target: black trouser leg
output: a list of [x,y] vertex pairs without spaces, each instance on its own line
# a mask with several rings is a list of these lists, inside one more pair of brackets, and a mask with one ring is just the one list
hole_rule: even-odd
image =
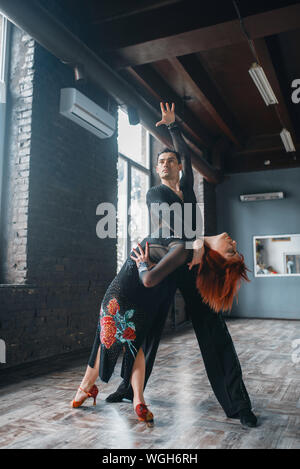
[[240,365],[229,331],[222,315],[211,310],[209,306],[203,303],[202,299],[195,286],[195,270],[189,271],[187,267],[183,265],[179,276],[178,285],[185,301],[187,314],[191,318],[203,359],[209,381],[215,394],[227,417],[234,417],[240,409],[251,408],[251,403],[242,378],[242,371]]
[[[239,410],[246,408],[251,408],[251,403],[242,378],[242,373],[239,361],[229,332],[226,324],[221,314],[213,312],[208,306],[204,304],[195,286],[195,269],[189,272],[188,267],[184,266],[177,270],[177,284],[185,301],[186,311],[192,322],[201,352],[209,381],[216,396],[225,413],[229,417],[235,417]],[[145,387],[151,373],[160,339],[167,315],[167,310],[161,316],[161,322],[155,324],[152,335],[150,333],[145,344],[146,370]],[[127,387],[123,381],[118,388],[117,392],[126,394],[132,392],[131,386]]]

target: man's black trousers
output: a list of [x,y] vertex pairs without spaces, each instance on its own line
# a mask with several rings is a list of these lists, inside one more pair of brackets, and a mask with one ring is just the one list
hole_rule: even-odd
[[[223,409],[227,417],[237,418],[237,413],[242,409],[251,409],[251,403],[242,378],[242,370],[227,326],[221,313],[215,313],[208,305],[204,304],[195,284],[197,269],[196,265],[190,272],[186,264],[177,269],[174,273],[176,277],[176,283],[185,301],[186,313],[192,322],[201,352],[208,378],[216,397]],[[160,322],[155,324],[155,330],[151,331],[143,347],[145,353],[146,365],[145,387],[151,374],[161,336],[167,316],[168,310],[162,308]],[[132,387],[126,388],[122,381],[117,391],[132,396]]]

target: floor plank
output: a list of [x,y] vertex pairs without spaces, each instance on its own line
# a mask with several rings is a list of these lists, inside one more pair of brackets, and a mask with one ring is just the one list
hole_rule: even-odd
[[259,416],[259,426],[253,429],[243,428],[237,420],[226,418],[210,387],[193,330],[188,325],[175,334],[164,337],[160,345],[156,363],[145,393],[146,400],[155,416],[155,426],[151,429],[136,420],[131,403],[106,404],[105,398],[119,383],[120,361],[109,384],[98,383],[100,388],[96,408],[89,399],[80,409],[71,409],[69,405],[85,370],[86,360],[82,358],[66,362],[59,368],[38,374],[38,368],[25,379],[0,384],[0,448],[95,448],[124,448],[214,449],[263,448],[300,449],[300,364],[292,361],[292,340],[300,338],[300,321],[245,319],[226,320],[242,366],[244,380],[252,402],[254,412]]

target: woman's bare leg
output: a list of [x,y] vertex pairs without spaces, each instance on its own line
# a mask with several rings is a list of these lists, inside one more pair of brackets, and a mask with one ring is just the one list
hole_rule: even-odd
[[[97,379],[99,375],[100,353],[100,348],[99,346],[94,366],[93,368],[88,365],[83,379],[80,385],[81,388],[87,391],[89,391],[94,384]],[[86,397],[86,394],[79,389],[78,389],[75,397],[75,401],[79,401],[80,400],[84,397]]]
[[[132,371],[131,378],[131,383],[133,390],[134,395],[133,402],[134,410],[136,405],[140,403],[145,403],[143,394],[145,378],[145,358],[144,353],[142,348],[140,348],[135,360]],[[96,380],[99,375],[100,353],[100,347],[99,347],[95,363],[93,368],[88,365],[83,379],[80,385],[80,387],[87,391],[93,386]],[[75,397],[75,401],[79,401],[87,395],[79,389],[78,389]]]
[[133,400],[133,405],[135,410],[136,405],[140,403],[145,403],[143,393],[144,389],[145,375],[145,358],[144,353],[142,347],[139,350],[134,363],[131,376],[131,380],[130,380],[134,395]]

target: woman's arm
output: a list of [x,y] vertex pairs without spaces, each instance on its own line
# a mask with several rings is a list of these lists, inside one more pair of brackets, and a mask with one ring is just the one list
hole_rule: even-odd
[[147,242],[145,252],[145,254],[140,244],[138,242],[139,252],[133,248],[133,250],[137,257],[130,256],[137,264],[140,279],[146,288],[153,287],[159,283],[171,273],[174,271],[187,260],[189,251],[185,247],[183,243],[178,244],[171,248],[167,254],[150,270],[149,269],[151,263],[149,259],[149,246]]

